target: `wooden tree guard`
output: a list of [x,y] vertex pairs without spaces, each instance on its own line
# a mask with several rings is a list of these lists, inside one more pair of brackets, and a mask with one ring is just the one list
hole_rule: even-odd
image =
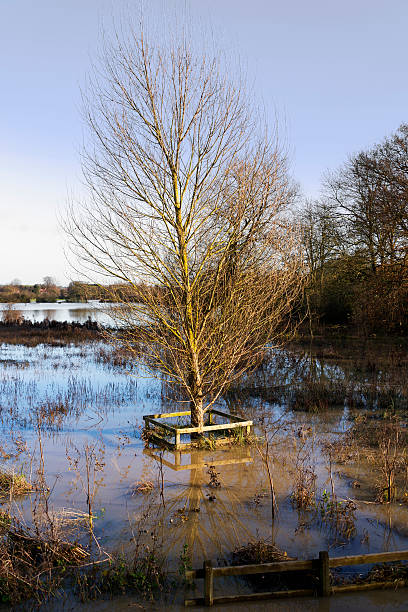
[[[318,595],[325,597],[332,594],[366,590],[403,587],[408,585],[408,580],[403,579],[377,582],[348,584],[341,586],[330,586],[330,567],[336,567],[393,562],[398,561],[408,561],[408,550],[376,553],[330,558],[327,551],[320,551],[318,559],[305,560],[282,561],[269,563],[219,567],[214,567],[212,561],[204,561],[203,569],[186,571],[186,578],[192,580],[204,578],[204,596],[185,600],[185,606],[194,606],[198,605],[211,606],[219,604],[248,601]],[[214,578],[219,577],[292,572],[299,571],[316,572],[319,578],[319,586],[317,594],[313,589],[302,589],[286,590],[214,597]]]
[[[202,428],[177,425],[172,425],[163,422],[159,419],[168,419],[176,417],[191,417],[191,411],[185,411],[170,413],[166,413],[147,415],[143,416],[148,437],[175,450],[185,449],[191,446],[191,442],[185,443],[181,442],[181,435],[201,434],[205,439],[207,434],[225,432],[235,430],[242,432],[243,436],[249,437],[250,435],[253,422],[240,417],[222,412],[218,410],[212,409],[206,413],[208,417],[208,424]],[[232,442],[230,437],[225,436],[214,439],[215,444],[218,445]],[[214,414],[220,416],[230,421],[224,424],[213,424],[213,418]]]

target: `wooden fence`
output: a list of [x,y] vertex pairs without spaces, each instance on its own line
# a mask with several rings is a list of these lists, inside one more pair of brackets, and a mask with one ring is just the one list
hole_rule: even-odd
[[203,569],[186,571],[186,578],[191,580],[204,578],[204,592],[203,597],[185,600],[185,606],[208,605],[268,599],[286,598],[315,595],[315,589],[300,589],[214,597],[214,578],[219,577],[290,572],[295,571],[315,572],[319,579],[318,595],[327,596],[331,594],[365,590],[391,588],[407,586],[408,582],[404,579],[389,581],[348,584],[341,586],[330,586],[330,568],[343,567],[356,565],[384,563],[408,560],[408,551],[402,551],[388,552],[338,557],[329,557],[328,551],[320,551],[318,559],[308,560],[298,560],[259,564],[221,567],[213,567],[212,561],[204,561]]

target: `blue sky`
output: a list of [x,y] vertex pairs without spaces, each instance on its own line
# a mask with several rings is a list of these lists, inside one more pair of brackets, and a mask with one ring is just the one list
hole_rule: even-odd
[[[268,114],[280,118],[290,152],[292,173],[307,197],[318,196],[322,173],[341,164],[349,154],[374,144],[408,120],[408,2],[404,0],[308,0],[268,0],[145,0],[146,11],[152,17],[161,15],[164,6],[189,13],[190,20],[214,31],[219,45],[233,57],[239,55]],[[57,212],[64,206],[69,192],[81,190],[79,154],[83,131],[80,109],[80,90],[97,50],[102,25],[109,30],[113,18],[118,19],[127,11],[138,11],[139,1],[133,0],[0,0],[0,284],[17,277],[23,282],[38,282],[46,275],[52,275],[65,285],[72,275],[63,253],[63,237],[58,227]]]

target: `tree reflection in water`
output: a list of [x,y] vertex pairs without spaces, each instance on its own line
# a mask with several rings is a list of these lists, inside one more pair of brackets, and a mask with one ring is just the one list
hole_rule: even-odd
[[[189,478],[187,483],[177,482],[176,486],[171,486],[167,480],[165,492],[165,508],[163,514],[163,525],[165,526],[164,549],[166,556],[171,556],[174,549],[180,547],[180,543],[185,543],[192,558],[201,560],[215,553],[224,557],[226,551],[232,551],[246,538],[251,538],[251,531],[249,525],[243,522],[243,505],[242,494],[248,474],[245,466],[253,462],[251,451],[248,447],[232,449],[212,452],[196,450],[186,453],[178,451],[166,451],[160,460],[160,450],[148,448],[144,450],[144,454],[155,459],[160,464],[176,472],[189,471]],[[234,469],[228,471],[228,482],[221,481],[220,486],[210,487],[209,466],[228,466],[234,464]]]

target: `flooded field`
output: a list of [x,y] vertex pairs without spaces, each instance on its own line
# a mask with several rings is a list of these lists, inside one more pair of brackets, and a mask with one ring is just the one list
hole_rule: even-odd
[[[112,325],[112,320],[107,311],[106,305],[97,302],[81,303],[71,303],[64,302],[60,303],[16,303],[12,305],[14,309],[20,311],[26,321],[39,322],[47,319],[51,321],[85,323],[89,318],[103,325]],[[1,312],[7,308],[9,304],[0,303],[0,319],[1,317]]]
[[[141,372],[137,366],[99,342],[60,347],[0,345],[0,441],[3,471],[25,474],[36,486],[26,495],[3,495],[2,507],[28,525],[37,520],[55,522],[63,533],[75,533],[75,538],[101,555],[130,554],[147,550],[165,560],[166,571],[177,578],[186,567],[201,567],[204,559],[212,559],[220,564],[233,562],[240,547],[259,540],[272,543],[290,557],[315,558],[320,550],[330,550],[330,556],[408,549],[408,513],[405,453],[405,388],[406,356],[403,348],[392,350],[392,368],[370,358],[352,359],[331,348],[314,354],[300,347],[276,354],[219,404],[224,408],[253,420],[262,439],[253,444],[236,443],[218,450],[164,451],[145,444],[142,434],[143,415],[174,410],[160,381]],[[385,499],[384,466],[395,460],[389,492],[392,500]],[[247,591],[252,585],[239,580],[222,585],[223,591]],[[181,606],[184,594],[180,588],[168,596],[167,605]],[[361,421],[371,437],[368,441],[361,436]],[[394,413],[384,430],[384,415],[386,411]],[[382,441],[389,435],[388,456]],[[273,520],[272,495],[276,497]],[[349,577],[345,570],[338,580]]]

